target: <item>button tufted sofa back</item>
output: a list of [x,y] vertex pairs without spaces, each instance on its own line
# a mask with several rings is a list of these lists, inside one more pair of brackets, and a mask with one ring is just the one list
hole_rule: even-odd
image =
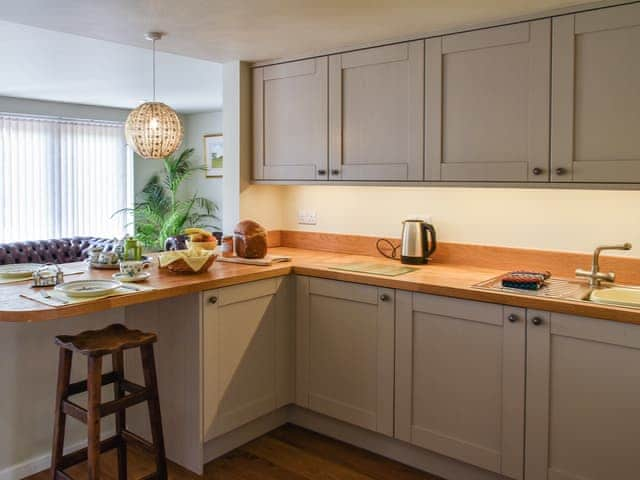
[[66,238],[37,241],[30,241],[0,244],[0,265],[16,263],[66,263],[84,260],[88,254],[88,249],[95,246],[102,246],[106,252],[115,249],[115,241],[111,239],[88,237],[74,237],[72,238]]

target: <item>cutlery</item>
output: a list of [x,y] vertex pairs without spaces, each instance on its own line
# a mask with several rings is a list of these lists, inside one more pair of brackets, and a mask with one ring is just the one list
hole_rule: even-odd
[[47,291],[41,290],[40,293],[42,297],[48,300],[54,300],[59,302],[64,305],[69,303],[69,301],[56,297],[53,296],[49,293]]

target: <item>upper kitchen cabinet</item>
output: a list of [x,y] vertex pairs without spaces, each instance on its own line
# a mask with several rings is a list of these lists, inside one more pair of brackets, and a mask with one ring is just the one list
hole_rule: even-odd
[[330,56],[329,62],[329,82],[330,180],[375,181],[421,181],[423,177],[423,152],[424,42],[421,40]]
[[640,3],[553,18],[552,104],[552,122],[551,147],[552,181],[640,183],[640,136],[637,129],[640,124]]
[[254,165],[253,174],[255,180],[328,180],[327,130],[328,114],[327,56],[313,59],[258,68],[253,69],[253,128],[254,144],[253,161]]
[[549,180],[549,112],[550,90],[550,19],[540,20],[428,39],[426,43],[426,139],[426,180],[433,181],[544,182]]

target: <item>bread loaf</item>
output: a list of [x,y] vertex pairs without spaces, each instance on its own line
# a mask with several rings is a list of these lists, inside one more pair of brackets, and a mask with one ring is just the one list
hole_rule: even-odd
[[251,220],[245,220],[238,223],[234,229],[234,243],[236,255],[245,258],[263,258],[267,253],[267,231],[259,224]]

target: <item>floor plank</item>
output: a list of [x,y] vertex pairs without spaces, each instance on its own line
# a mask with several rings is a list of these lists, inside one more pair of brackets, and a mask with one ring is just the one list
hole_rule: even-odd
[[[175,480],[443,480],[439,478],[364,450],[293,425],[287,424],[205,465],[204,477],[200,477],[174,464],[169,464],[169,479]],[[154,470],[153,458],[139,448],[129,448],[128,461],[129,479],[138,479]],[[102,455],[100,468],[101,480],[117,480],[117,458],[114,450]],[[75,480],[86,480],[86,463],[71,467],[67,472]],[[49,471],[44,471],[26,478],[26,480],[49,480]]]
[[288,424],[270,433],[274,437],[297,447],[307,452],[315,454],[333,462],[339,463],[376,480],[443,480],[439,477],[430,475],[413,468],[359,448],[291,424]]

